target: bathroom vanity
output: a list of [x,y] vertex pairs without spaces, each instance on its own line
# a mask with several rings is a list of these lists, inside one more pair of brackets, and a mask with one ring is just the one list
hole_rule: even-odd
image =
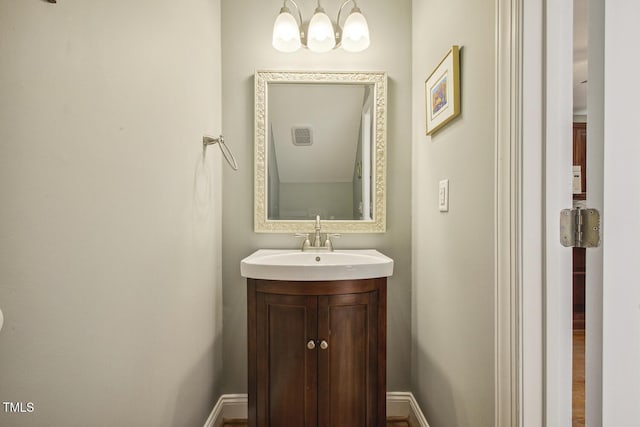
[[[384,274],[391,276],[393,261],[376,251],[352,251],[366,253],[361,264],[357,264],[347,251],[332,253],[290,253],[294,269],[281,268],[277,275],[288,280],[256,278],[250,276],[271,276],[262,272],[276,269],[274,260],[284,251],[259,251],[242,261],[242,275],[247,277],[248,294],[248,414],[250,427],[315,426],[384,427],[386,422],[386,277],[353,278],[333,280],[305,280],[318,274],[326,274],[330,277],[350,275],[360,276]],[[268,268],[262,270],[252,263],[261,258]],[[367,259],[379,262],[371,269],[365,268]],[[340,265],[339,259],[349,259],[345,265]]]
[[[387,75],[383,72],[349,72],[273,71],[263,70],[255,73],[254,230],[259,233],[294,233],[305,239],[300,250],[259,250],[241,261],[241,275],[247,279],[248,323],[248,415],[250,427],[384,427],[386,423],[386,285],[393,271],[393,260],[374,250],[334,250],[330,239],[337,233],[383,233],[386,229],[386,129]],[[324,218],[324,244],[320,244],[320,217]],[[309,240],[313,229],[315,233],[313,246]]]

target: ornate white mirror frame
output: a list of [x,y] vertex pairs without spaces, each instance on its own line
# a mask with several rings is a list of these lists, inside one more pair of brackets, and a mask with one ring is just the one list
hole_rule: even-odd
[[254,189],[254,232],[291,233],[313,231],[314,223],[313,219],[303,220],[281,220],[268,218],[268,186],[269,128],[269,117],[268,104],[270,83],[288,84],[370,85],[373,89],[373,105],[375,110],[373,114],[373,140],[376,146],[372,151],[374,169],[372,173],[372,218],[357,220],[333,220],[322,218],[322,231],[334,233],[377,233],[386,231],[386,121],[387,99],[387,76],[385,72],[323,72],[301,71],[256,71],[254,80],[255,86]]

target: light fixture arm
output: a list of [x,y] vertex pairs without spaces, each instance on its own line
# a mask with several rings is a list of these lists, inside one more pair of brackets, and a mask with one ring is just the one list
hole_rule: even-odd
[[287,2],[289,2],[293,4],[298,13],[299,19],[299,26],[301,27],[303,23],[303,20],[301,12],[299,7],[295,1],[293,0],[284,0],[283,5],[281,9],[281,13],[286,12],[290,13],[290,11],[287,7]]
[[361,11],[357,5],[355,0],[347,0],[340,6],[336,22],[339,28],[340,26],[341,28],[340,21],[341,13],[344,8],[348,3],[352,2],[354,6],[352,10],[352,11],[361,12]]

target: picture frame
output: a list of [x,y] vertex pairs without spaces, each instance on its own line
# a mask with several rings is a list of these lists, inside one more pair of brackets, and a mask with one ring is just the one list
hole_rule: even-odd
[[443,127],[460,114],[460,75],[459,46],[453,45],[442,60],[425,81],[426,126],[426,134],[431,135]]

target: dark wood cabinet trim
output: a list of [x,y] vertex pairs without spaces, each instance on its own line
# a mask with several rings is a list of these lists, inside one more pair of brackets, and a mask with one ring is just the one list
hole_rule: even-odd
[[[248,355],[255,355],[257,351],[256,345],[257,343],[257,321],[256,310],[257,306],[256,301],[256,281],[248,278],[247,283],[247,321],[248,329],[247,333],[248,345]],[[250,427],[256,427],[255,422],[257,418],[257,359],[249,357],[248,360],[248,419],[254,421],[250,421]]]
[[387,278],[378,278],[375,279],[378,290],[377,295],[377,302],[378,312],[377,314],[379,327],[377,329],[378,336],[377,355],[377,387],[382,391],[378,393],[378,400],[377,404],[378,416],[378,425],[382,427],[386,426],[386,393],[387,387],[386,383],[387,375]]
[[[255,291],[259,292],[290,295],[335,295],[355,293],[362,293],[374,291],[378,289],[380,279],[369,279],[345,281],[308,281],[302,282],[282,281],[247,279],[255,281],[256,285]],[[386,283],[386,278],[381,279]]]

